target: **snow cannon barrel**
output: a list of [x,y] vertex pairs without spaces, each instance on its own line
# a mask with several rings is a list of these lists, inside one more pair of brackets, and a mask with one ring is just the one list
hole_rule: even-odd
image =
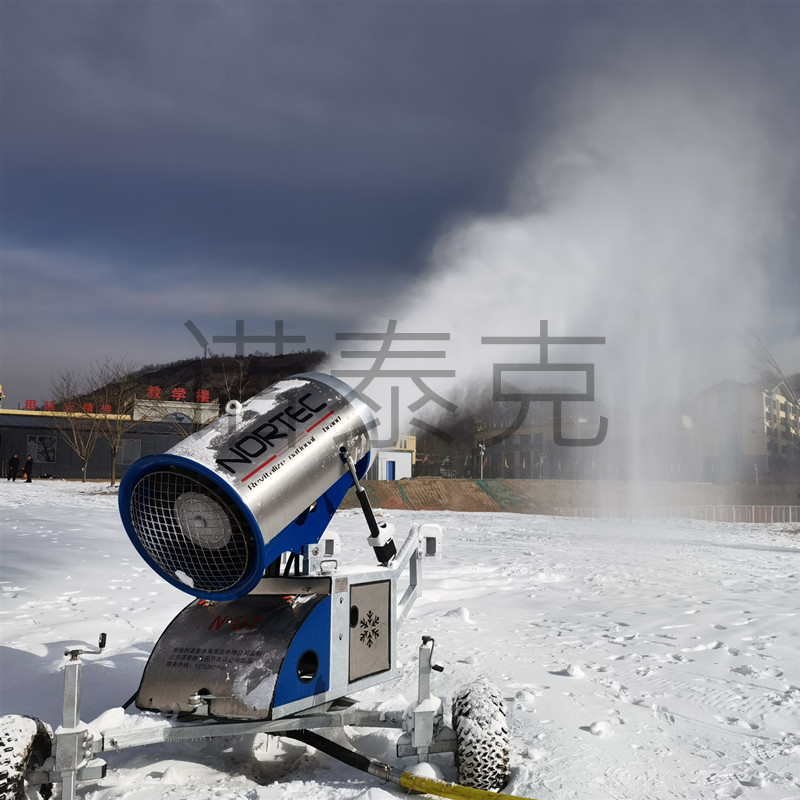
[[224,415],[161,455],[146,456],[129,467],[120,483],[119,504],[122,520],[129,538],[147,563],[169,583],[199,598],[221,600],[239,598],[255,588],[267,567],[285,552],[301,552],[303,545],[317,543],[354,480],[342,455],[352,457],[359,479],[368,471],[371,453],[371,431],[377,426],[371,411],[353,389],[340,380],[321,373],[306,373],[282,380],[242,404],[231,400]]

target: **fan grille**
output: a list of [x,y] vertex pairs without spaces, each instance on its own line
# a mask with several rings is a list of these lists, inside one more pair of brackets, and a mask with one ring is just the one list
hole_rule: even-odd
[[187,591],[206,593],[223,592],[236,586],[248,573],[254,559],[254,539],[239,510],[219,488],[193,474],[174,469],[150,472],[138,481],[131,492],[130,501],[131,521],[138,540],[151,561],[165,573],[184,584]]

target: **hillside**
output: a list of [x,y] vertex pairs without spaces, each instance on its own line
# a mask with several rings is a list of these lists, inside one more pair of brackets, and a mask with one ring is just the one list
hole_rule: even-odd
[[279,380],[294,374],[316,370],[328,356],[324,351],[312,350],[273,356],[214,356],[181,360],[163,365],[148,365],[137,371],[135,377],[144,390],[149,386],[159,386],[165,394],[177,387],[186,389],[186,398],[194,398],[200,390],[208,391],[212,402],[216,401],[223,405],[230,399],[245,400]]
[[[798,506],[798,483],[775,485],[689,483],[681,482],[651,482],[500,479],[474,480],[424,477],[397,481],[367,481],[363,483],[371,504],[377,509],[418,511],[433,510],[460,512],[508,512],[526,514],[560,515],[567,509],[580,509],[585,516],[608,514],[627,517],[633,508],[665,516],[693,515],[695,509],[703,508],[711,514],[711,506],[722,507],[742,506],[746,516],[751,506]],[[350,490],[342,503],[342,509],[357,509],[359,505],[354,490]]]

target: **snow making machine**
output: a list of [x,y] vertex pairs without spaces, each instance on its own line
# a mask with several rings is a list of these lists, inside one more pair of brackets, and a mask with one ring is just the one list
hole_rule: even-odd
[[[43,722],[23,717],[3,717],[0,746],[6,753],[0,773],[0,798],[48,796],[52,783],[60,783],[64,800],[75,798],[78,781],[105,776],[104,752],[162,742],[268,733],[299,740],[384,780],[411,790],[451,797],[509,797],[495,793],[508,781],[508,733],[502,696],[485,680],[464,686],[453,698],[451,724],[446,727],[441,700],[430,693],[431,672],[443,669],[433,663],[433,638],[421,637],[417,699],[408,709],[392,712],[372,710],[350,699],[350,694],[398,678],[397,632],[418,596],[423,557],[437,553],[442,531],[433,524],[414,525],[398,549],[392,525],[373,516],[362,482],[371,461],[371,433],[377,425],[368,406],[349,385],[325,374],[309,373],[282,380],[246,402],[229,401],[222,416],[163,454],[143,457],[129,468],[120,484],[119,505],[125,530],[140,555],[161,578],[194,598],[165,629],[151,653],[133,701],[142,712],[155,712],[145,725],[89,725],[80,720],[82,655],[103,651],[105,633],[97,649],[77,648],[66,651],[63,717],[53,736]],[[424,760],[434,753],[454,752],[460,784],[450,784],[368,758],[316,732],[345,725],[400,728],[396,755]],[[373,565],[345,569],[340,563],[337,537],[326,529],[348,491],[355,486],[376,560]]]

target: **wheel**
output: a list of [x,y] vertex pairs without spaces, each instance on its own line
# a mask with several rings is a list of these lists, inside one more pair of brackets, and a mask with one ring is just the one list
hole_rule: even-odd
[[39,768],[50,755],[52,747],[52,730],[43,722],[35,718],[18,715],[8,715],[0,718],[0,800],[36,800],[40,798],[49,798],[52,793],[52,783],[39,786],[29,786],[24,777],[29,770]]
[[456,736],[456,761],[459,783],[465,786],[490,791],[497,791],[505,786],[509,778],[509,735],[506,717],[505,701],[497,688],[484,678],[460,687],[452,700],[452,726]]

